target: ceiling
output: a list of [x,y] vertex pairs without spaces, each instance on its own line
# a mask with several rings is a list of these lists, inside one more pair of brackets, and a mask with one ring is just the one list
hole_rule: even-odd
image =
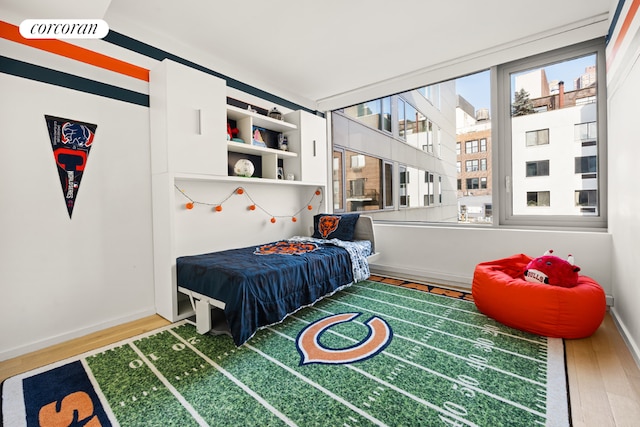
[[498,50],[599,22],[607,24],[609,9],[616,5],[614,0],[538,0],[534,2],[507,0],[476,1],[380,0],[270,0],[222,1],[200,0],[96,0],[89,2],[78,0],[2,0],[3,8],[20,11],[30,18],[102,18],[116,31],[199,63],[249,84],[259,83],[261,88],[319,103],[355,91],[393,81],[485,52]]

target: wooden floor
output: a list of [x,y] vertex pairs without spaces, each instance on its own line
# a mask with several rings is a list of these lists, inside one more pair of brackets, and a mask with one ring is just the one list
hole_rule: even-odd
[[[573,427],[640,426],[640,371],[608,312],[603,323],[593,336],[578,340],[565,340]],[[0,381],[19,373],[60,360],[143,333],[168,324],[166,320],[158,316],[152,316],[109,329],[0,363]]]

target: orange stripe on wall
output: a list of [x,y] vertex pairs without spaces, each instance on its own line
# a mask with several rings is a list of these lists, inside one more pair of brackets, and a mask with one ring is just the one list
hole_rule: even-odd
[[56,39],[27,39],[22,36],[19,31],[19,27],[0,20],[0,37],[9,40],[22,44],[92,65],[145,81],[149,82],[149,70],[78,46]]
[[626,15],[612,49],[611,54],[607,59],[607,69],[609,69],[610,65],[613,61],[618,51],[635,16],[637,11],[640,6],[640,0],[633,0],[633,1]]

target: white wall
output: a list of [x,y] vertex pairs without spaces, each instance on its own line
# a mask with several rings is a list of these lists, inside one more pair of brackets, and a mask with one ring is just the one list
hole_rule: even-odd
[[[640,365],[640,311],[637,307],[640,303],[640,280],[636,269],[640,255],[640,192],[635,181],[637,170],[637,161],[640,157],[640,145],[638,141],[637,116],[640,87],[640,19],[637,15],[626,36],[623,44],[624,50],[619,50],[612,65],[608,87],[608,142],[609,172],[609,226],[612,237],[612,283],[617,302],[612,309],[612,313],[635,355],[637,361]],[[624,12],[618,22],[624,19]]]
[[[154,313],[149,144],[149,113],[148,108],[0,73],[0,124],[3,150],[0,160],[1,237],[0,244],[0,360]],[[68,215],[44,118],[45,114],[97,124],[96,134],[80,186],[72,219]]]
[[381,254],[372,267],[372,271],[408,277],[417,280],[431,280],[436,283],[451,284],[470,289],[475,266],[481,262],[495,260],[521,253],[534,257],[541,256],[547,249],[553,249],[556,255],[565,258],[569,254],[574,255],[576,264],[582,268],[580,273],[591,277],[602,285],[607,295],[612,295],[610,258],[611,246],[611,236],[605,232],[588,232],[504,229],[409,225],[398,225],[377,223],[375,228],[377,249]]

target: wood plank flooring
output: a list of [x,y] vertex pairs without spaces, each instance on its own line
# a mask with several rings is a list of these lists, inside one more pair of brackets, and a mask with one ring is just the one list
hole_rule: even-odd
[[[568,379],[570,392],[572,423],[574,427],[628,427],[640,425],[640,371],[608,312],[603,323],[593,336],[578,340],[565,340]],[[17,374],[146,332],[170,323],[159,316],[155,315],[95,333],[0,363],[0,381]]]

